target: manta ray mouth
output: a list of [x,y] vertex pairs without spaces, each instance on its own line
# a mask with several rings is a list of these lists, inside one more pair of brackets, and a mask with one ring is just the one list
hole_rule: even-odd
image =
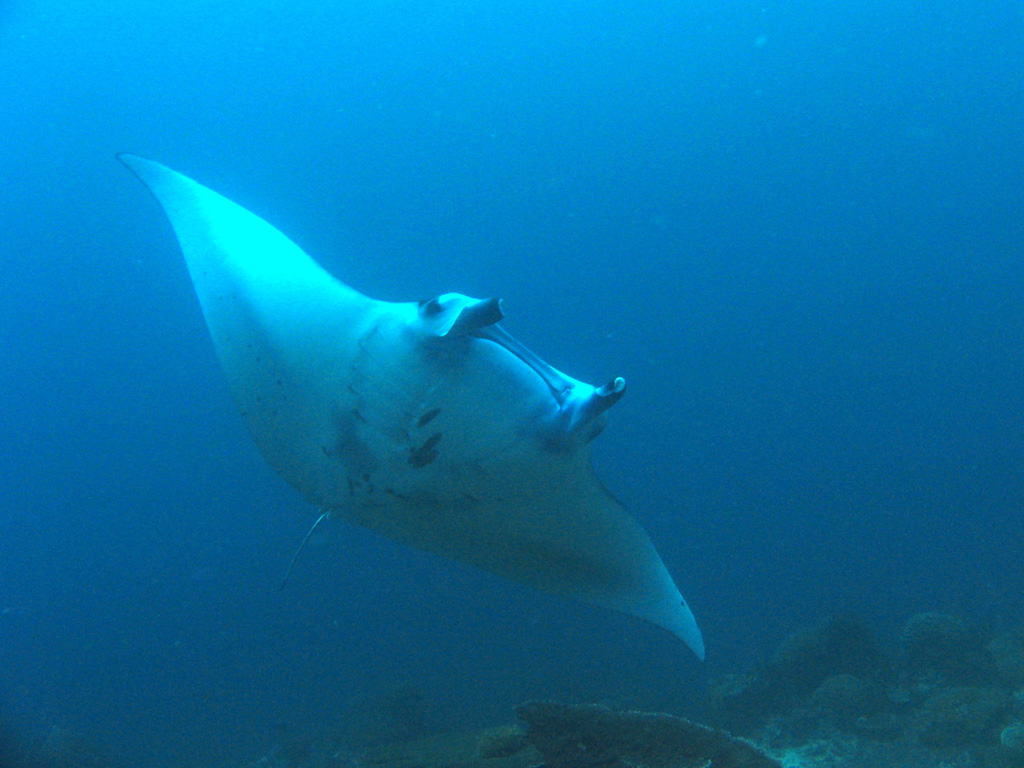
[[551,366],[497,324],[491,324],[471,331],[472,335],[499,345],[524,363],[546,383],[558,407],[557,428],[551,431],[549,442],[553,448],[562,449],[576,444],[590,442],[602,431],[604,424],[603,414],[621,398],[625,390],[625,380],[618,376],[602,386],[594,387],[576,380]]
[[497,324],[493,324],[474,330],[473,335],[497,344],[513,354],[536,373],[548,386],[559,405],[564,404],[575,383],[568,377],[546,362]]
[[[420,316],[433,326],[433,331],[439,338],[472,337],[492,342],[506,350],[535,373],[548,387],[560,410],[580,399],[597,399],[601,406],[597,412],[605,410],[617,401],[624,389],[624,381],[618,377],[599,389],[584,384],[554,368],[529,349],[498,324],[505,317],[501,298],[474,299],[461,294],[451,293],[418,302]],[[580,391],[587,393],[581,396]]]

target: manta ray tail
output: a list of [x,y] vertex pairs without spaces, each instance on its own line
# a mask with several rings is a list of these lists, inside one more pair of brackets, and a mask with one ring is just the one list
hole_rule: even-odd
[[318,517],[301,541],[291,559],[279,589],[283,591],[297,560],[309,539],[322,521],[330,516],[330,510],[324,510]]

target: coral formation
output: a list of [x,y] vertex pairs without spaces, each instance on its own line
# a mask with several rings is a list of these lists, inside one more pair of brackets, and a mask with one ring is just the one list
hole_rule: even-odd
[[[833,622],[799,631],[783,642],[768,664],[749,673],[728,675],[710,687],[708,708],[713,722],[759,741],[775,754],[807,757],[822,752],[813,744],[846,745],[856,756],[840,756],[833,748],[826,757],[811,760],[819,765],[930,764],[961,764],[990,768],[1024,768],[1024,631],[1003,632],[990,638],[951,614],[932,612],[909,617],[897,639],[895,657],[890,661],[881,656],[872,640],[855,631],[836,644],[840,626],[857,628],[855,621]],[[877,764],[866,756],[876,753],[890,756]]]
[[977,638],[958,617],[938,612],[928,612],[911,616],[904,625],[899,638],[899,668],[909,680],[942,683],[965,683],[978,678],[986,668],[986,657],[979,645]]
[[[671,714],[613,710],[602,706],[530,702],[515,709],[521,725],[505,725],[467,733],[441,733],[421,691],[407,684],[357,698],[348,709],[343,727],[316,734],[277,729],[274,747],[258,759],[231,768],[628,768],[936,768],[1024,768],[1024,632],[1020,629],[987,636],[951,614],[932,612],[911,616],[891,644],[895,651],[888,659],[862,623],[850,618],[833,619],[796,632],[783,641],[767,663],[747,672],[734,671],[709,684],[703,725]],[[16,754],[0,733],[0,768],[111,768],[82,736],[58,727]]]
[[958,686],[945,689],[931,696],[924,701],[917,714],[916,723],[919,739],[924,745],[941,747],[952,746],[965,746],[973,742],[985,741],[984,737],[993,730],[1007,709],[1009,697],[1005,691],[991,686]]
[[832,675],[845,674],[869,676],[877,672],[884,663],[884,658],[869,629],[860,621],[851,617],[837,617],[793,634],[784,641],[775,652],[768,666],[768,672],[775,680],[780,692],[801,696],[812,692],[826,678]]
[[761,675],[753,673],[727,674],[720,679],[711,683],[708,693],[708,705],[712,719],[719,726],[729,730],[742,731],[757,723],[772,712],[775,697],[767,680]]
[[522,730],[516,726],[508,725],[488,729],[481,733],[477,741],[477,754],[484,759],[491,759],[510,756],[518,753],[527,748],[528,742]]
[[1001,730],[1000,736],[1000,745],[1014,753],[1024,756],[1024,724],[1019,722],[1015,722]]
[[[354,754],[334,753],[329,768],[460,768],[529,768],[542,762],[541,756],[523,740],[519,749],[509,753],[502,750],[492,754],[482,754],[481,745],[495,737],[499,731],[508,736],[519,730],[514,726],[505,726],[480,733],[456,734],[440,734],[401,743],[382,743],[365,748]],[[288,768],[307,768],[306,766],[288,766]],[[511,746],[511,742],[505,741],[505,747]],[[323,768],[312,764],[309,768]]]
[[864,624],[849,617],[832,619],[795,632],[759,668],[727,674],[709,684],[705,725],[669,714],[618,711],[595,705],[573,705],[531,702],[515,709],[522,726],[507,725],[465,734],[432,734],[423,695],[406,685],[358,700],[348,714],[348,736],[338,735],[328,749],[319,746],[303,751],[279,747],[259,768],[532,768],[776,768],[849,768],[958,766],[962,768],[1024,768],[1024,630],[987,636],[951,614],[932,612],[911,616],[890,644],[894,651],[888,658]]
[[[878,691],[872,682],[887,669],[886,661],[871,633],[860,621],[850,617],[838,617],[796,632],[783,641],[764,667],[744,674],[728,675],[710,687],[709,706],[715,723],[723,727],[741,731],[769,715],[805,705],[816,691],[821,690],[816,706],[834,712],[857,706],[852,700],[843,704],[837,699],[845,694],[848,700],[853,694],[853,686],[863,684],[861,714],[874,712],[870,693]],[[830,678],[836,678],[821,689]]]
[[548,768],[583,768],[587,766],[601,766],[605,768],[717,768],[781,768],[780,764],[747,742],[734,738],[726,733],[672,715],[634,712],[617,712],[598,705],[570,705],[542,702],[531,702],[516,708],[516,714],[526,727],[526,737],[543,756]]
[[1015,689],[1024,688],[1024,631],[1017,630],[1004,632],[996,636],[988,645],[988,651],[994,664],[999,681],[1005,685]]
[[811,697],[812,704],[824,713],[843,718],[847,718],[870,715],[879,711],[885,705],[885,700],[877,686],[872,683],[854,675],[846,673],[828,676],[815,690]]

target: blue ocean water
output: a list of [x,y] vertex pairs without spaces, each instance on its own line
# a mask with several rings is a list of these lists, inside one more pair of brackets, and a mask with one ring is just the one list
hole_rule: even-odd
[[[1024,6],[1018,2],[804,3],[361,2],[16,0],[0,4],[0,261],[4,287],[0,320],[0,706],[10,728],[34,734],[57,724],[95,734],[140,765],[256,759],[279,730],[340,725],[353,699],[406,682],[421,690],[435,719],[452,727],[502,721],[526,697],[621,701],[686,710],[716,675],[749,667],[794,629],[840,612],[864,617],[884,639],[917,610],[949,610],[978,625],[1015,626],[1024,621],[1024,361],[1024,133]],[[316,537],[282,593],[277,583],[316,512],[264,465],[232,405],[171,230],[147,193],[113,158],[127,150],[165,161],[270,220],[346,282],[374,297],[406,301],[450,290],[505,299],[508,329],[557,367],[589,382],[624,375],[630,388],[597,444],[596,463],[606,483],[641,519],[695,609],[709,649],[703,666],[668,634],[625,617],[547,597],[339,524]]]

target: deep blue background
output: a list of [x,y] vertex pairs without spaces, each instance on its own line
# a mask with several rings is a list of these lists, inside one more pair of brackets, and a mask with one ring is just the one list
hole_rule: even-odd
[[[33,733],[58,723],[98,734],[141,765],[257,758],[274,741],[275,727],[340,728],[350,699],[408,680],[424,691],[437,722],[455,727],[503,720],[521,699],[540,696],[687,708],[710,678],[751,665],[791,630],[842,610],[863,616],[887,639],[909,612],[942,608],[987,625],[1019,624],[1024,616],[1024,269],[1024,6],[994,0],[854,3],[394,2],[65,0],[0,4],[0,700],[15,725]],[[351,285],[378,298],[410,300],[449,290],[505,297],[509,329],[553,364],[587,381],[625,375],[631,388],[598,443],[597,461],[608,485],[645,524],[698,614],[710,652],[703,666],[667,634],[619,615],[561,602],[336,524],[304,554],[285,593],[277,582],[315,512],[263,465],[232,406],[171,230],[147,192],[112,157],[124,149],[160,159],[265,216]]]

